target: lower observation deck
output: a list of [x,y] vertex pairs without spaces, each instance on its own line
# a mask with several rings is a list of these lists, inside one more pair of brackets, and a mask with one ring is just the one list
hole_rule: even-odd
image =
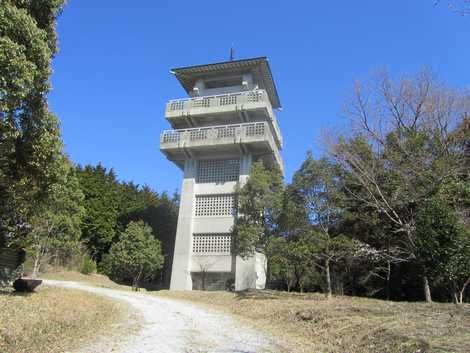
[[224,124],[268,121],[272,129],[276,141],[282,149],[282,137],[278,125],[276,117],[274,113],[266,91],[257,89],[259,90],[229,93],[212,96],[207,96],[188,98],[173,100],[167,103],[165,115],[167,119],[171,124],[173,128],[178,129],[190,128],[194,126],[208,126],[213,125],[216,120],[220,124]]
[[181,168],[183,168],[185,159],[221,159],[238,157],[242,154],[251,153],[254,157],[263,159],[268,165],[277,164],[283,173],[283,162],[281,157],[279,151],[267,122],[204,127],[180,130],[172,130],[164,131],[160,137],[160,149],[167,157]]

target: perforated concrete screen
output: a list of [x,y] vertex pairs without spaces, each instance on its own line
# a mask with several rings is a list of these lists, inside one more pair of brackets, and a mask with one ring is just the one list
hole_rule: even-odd
[[221,97],[220,96],[219,104],[222,105],[227,105],[236,104],[237,102],[237,95],[225,95]]
[[170,110],[182,110],[184,107],[185,100],[181,100],[179,101],[170,102]]
[[238,181],[239,177],[240,169],[240,160],[200,160],[197,164],[197,183],[212,183],[210,182],[220,183],[232,181]]
[[191,130],[190,133],[190,140],[193,141],[202,140],[207,139],[207,134],[209,130],[207,129],[197,129],[195,130]]
[[247,93],[247,101],[250,102],[257,102],[262,101],[263,97],[263,93],[260,91],[252,91]]
[[257,124],[248,125],[246,128],[246,135],[249,136],[260,136],[264,135],[265,131],[265,124],[263,123],[255,123]]
[[227,255],[231,253],[231,235],[227,233],[217,234],[210,233],[206,234],[193,234],[193,254]]
[[210,105],[212,97],[205,97],[203,98],[199,98],[194,100],[193,103],[193,108],[205,108],[210,107]]
[[169,131],[171,132],[166,132],[163,136],[163,141],[164,143],[168,143],[179,142],[180,138],[180,133],[176,131]]
[[217,138],[221,138],[234,137],[235,135],[235,127],[233,126],[222,126],[224,127],[219,127],[215,128],[217,132]]
[[195,217],[208,216],[232,216],[234,212],[234,194],[222,194],[220,195],[200,195],[196,196]]

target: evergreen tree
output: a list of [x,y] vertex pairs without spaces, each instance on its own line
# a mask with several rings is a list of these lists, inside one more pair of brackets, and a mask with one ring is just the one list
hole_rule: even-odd
[[312,154],[308,153],[307,157],[298,171],[294,175],[292,186],[302,198],[306,209],[307,215],[312,227],[311,234],[308,240],[314,244],[310,247],[316,266],[322,269],[325,277],[325,284],[327,297],[332,297],[331,264],[353,253],[354,248],[356,245],[353,240],[339,233],[338,234],[339,224],[343,213],[344,205],[342,192],[344,179],[341,174],[341,168],[324,157],[318,161],[314,159]]
[[11,241],[23,244],[32,217],[38,217],[51,186],[60,179],[60,160],[62,153],[62,143],[57,119],[48,111],[47,94],[50,89],[49,79],[52,59],[57,50],[55,24],[63,4],[63,0],[24,0],[20,1],[7,0],[0,2],[0,180],[0,242]]
[[277,232],[278,221],[282,207],[283,191],[283,183],[282,176],[278,168],[266,169],[261,162],[254,163],[247,182],[242,188],[238,190],[237,197],[238,197],[236,209],[237,213],[235,223],[232,229],[233,245],[233,252],[238,255],[244,258],[251,256],[256,251],[264,251],[268,239]]
[[171,198],[165,193],[159,194],[147,186],[141,187],[132,183],[121,183],[119,187],[118,231],[122,231],[132,221],[137,221],[142,220],[150,226],[161,242],[162,250],[165,260],[162,273],[162,280],[164,284],[169,286],[170,280],[178,213],[179,199],[178,193]]
[[120,280],[130,280],[134,289],[138,289],[142,280],[150,280],[155,278],[162,266],[163,262],[163,256],[161,252],[160,242],[155,237],[150,226],[141,221],[137,222],[130,222],[126,228],[120,235],[118,242],[114,243],[104,261],[107,265],[108,274],[113,278]]
[[85,242],[91,255],[95,261],[99,262],[104,254],[109,251],[116,234],[118,214],[118,185],[115,174],[113,170],[108,170],[100,164],[95,167],[91,166],[77,167],[77,174],[80,185],[84,195],[84,202],[85,214],[83,218],[81,229],[82,233],[82,238]]
[[424,266],[428,271],[428,275],[436,280],[442,279],[449,288],[455,302],[461,304],[463,301],[465,290],[470,283],[470,232],[458,218],[454,211],[447,205],[439,199],[430,199],[418,213],[416,226],[417,230],[417,247],[420,261],[424,262]]

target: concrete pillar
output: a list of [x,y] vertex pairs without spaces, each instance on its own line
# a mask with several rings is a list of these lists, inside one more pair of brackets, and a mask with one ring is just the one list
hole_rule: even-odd
[[267,261],[267,259],[265,255],[261,253],[256,252],[255,255],[255,271],[257,276],[256,281],[256,289],[265,289],[266,283]]
[[192,235],[194,207],[194,197],[195,181],[197,170],[196,160],[185,160],[184,173],[184,177],[182,186],[176,237],[175,242],[175,249],[173,261],[170,290],[192,290],[192,284],[190,270],[191,266],[192,244]]
[[204,95],[205,87],[204,81],[201,79],[196,80],[191,96],[196,97],[203,95]]
[[235,284],[235,290],[238,291],[249,289],[264,289],[266,282],[266,266],[267,264],[265,255],[261,253],[256,252],[253,256],[245,260],[237,256],[236,261]]
[[253,81],[252,74],[250,73],[246,73],[244,74],[243,75],[242,82],[242,86],[244,90],[247,90],[252,89],[253,85]]
[[235,285],[235,290],[239,291],[256,288],[256,282],[257,278],[256,274],[254,270],[254,257],[251,257],[245,260],[238,256],[236,258]]

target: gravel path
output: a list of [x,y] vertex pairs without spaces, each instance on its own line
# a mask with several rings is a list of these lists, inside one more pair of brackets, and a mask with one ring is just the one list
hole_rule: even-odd
[[[133,308],[141,327],[125,337],[102,337],[92,345],[78,352],[95,353],[121,352],[126,353],[259,353],[273,353],[281,351],[278,346],[258,332],[241,326],[229,316],[209,311],[188,303],[144,294],[111,289],[101,288],[75,282],[45,280],[43,284],[83,290],[95,293],[126,302]],[[129,328],[136,323],[128,323]]]

